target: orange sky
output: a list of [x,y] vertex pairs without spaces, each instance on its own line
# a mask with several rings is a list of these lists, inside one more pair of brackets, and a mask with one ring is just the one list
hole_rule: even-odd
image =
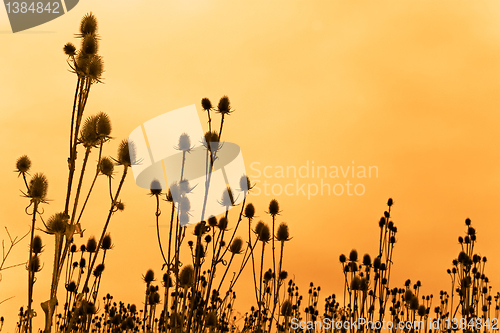
[[[93,86],[86,110],[87,116],[104,110],[111,117],[115,139],[105,152],[114,156],[118,142],[142,123],[165,112],[194,103],[199,107],[201,98],[210,97],[215,104],[222,95],[228,95],[235,110],[225,121],[224,138],[241,146],[249,176],[256,176],[250,165],[263,167],[316,165],[329,166],[377,166],[379,177],[323,179],[331,184],[342,183],[364,184],[364,195],[276,196],[283,210],[278,220],[288,222],[293,239],[285,248],[284,268],[293,276],[304,294],[310,281],[322,286],[322,299],[332,293],[341,294],[343,277],[337,257],[353,248],[375,256],[378,243],[378,221],[390,196],[394,199],[393,218],[398,228],[391,285],[400,287],[407,278],[422,281],[424,295],[451,288],[446,270],[460,250],[456,238],[464,232],[464,219],[470,216],[478,234],[477,251],[490,259],[487,271],[495,291],[500,289],[500,250],[496,247],[498,235],[500,172],[499,127],[500,85],[500,3],[496,0],[300,1],[134,1],[108,2],[83,0],[73,10],[58,19],[27,31],[11,34],[5,11],[0,9],[0,125],[2,190],[0,194],[1,238],[7,238],[3,225],[15,236],[29,230],[29,217],[23,213],[28,200],[19,196],[23,184],[13,171],[16,158],[25,153],[31,157],[34,171],[42,171],[48,176],[50,205],[45,206],[46,217],[63,209],[67,170],[68,130],[76,78],[68,70],[61,48],[67,41],[78,42],[74,37],[81,17],[91,10],[100,21],[101,53],[105,62],[104,84]],[[128,178],[121,197],[127,209],[113,217],[110,230],[116,248],[108,255],[101,290],[122,301],[140,303],[143,296],[142,274],[152,267],[160,275],[161,258],[156,241],[154,222],[155,201]],[[26,303],[26,270],[20,267],[2,272],[0,299],[16,296],[0,306],[0,313],[7,318],[5,331],[13,332],[18,308]],[[101,179],[99,194],[92,198],[84,225],[86,237],[99,234],[107,208],[105,183]],[[47,245],[41,259],[45,266],[35,286],[35,305],[48,298],[54,239],[42,236]],[[254,300],[248,274],[240,280],[236,308],[244,314]],[[271,221],[265,212],[272,195],[251,196],[260,218]],[[283,187],[297,182],[296,178],[261,177],[252,180]],[[8,262],[15,264],[27,259],[27,240],[15,248]],[[321,178],[297,178],[302,184],[320,184]]]

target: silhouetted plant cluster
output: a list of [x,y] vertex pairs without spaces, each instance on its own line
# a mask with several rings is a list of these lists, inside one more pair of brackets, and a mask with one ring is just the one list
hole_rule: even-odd
[[[29,254],[26,262],[28,301],[20,310],[17,332],[32,332],[36,305],[32,304],[35,289],[49,293],[49,299],[40,305],[46,316],[43,332],[194,332],[314,332],[381,332],[381,328],[364,326],[356,328],[337,327],[336,322],[355,322],[361,319],[371,322],[391,321],[395,327],[387,329],[396,332],[448,332],[460,330],[467,332],[489,332],[495,330],[492,320],[500,315],[500,294],[493,295],[485,272],[486,258],[475,253],[476,233],[470,219],[466,219],[466,236],[459,237],[460,251],[448,272],[451,279],[451,290],[440,292],[439,301],[421,292],[422,282],[413,283],[408,279],[402,287],[391,287],[391,274],[398,229],[392,219],[393,200],[389,198],[386,210],[378,222],[379,248],[375,256],[365,255],[361,257],[355,249],[339,256],[343,277],[343,294],[338,297],[334,294],[325,298],[324,307],[320,303],[321,287],[310,283],[307,295],[301,295],[298,287],[284,268],[285,245],[291,240],[288,224],[280,220],[281,208],[276,199],[271,200],[266,211],[268,222],[256,219],[256,206],[247,202],[247,193],[252,190],[251,180],[242,174],[237,189],[227,186],[218,202],[226,211],[189,226],[191,207],[189,195],[198,184],[190,184],[185,173],[193,146],[191,140],[198,139],[202,142],[206,156],[205,196],[202,217],[206,211],[208,192],[223,143],[221,139],[225,121],[234,111],[227,95],[221,98],[215,107],[207,97],[200,101],[208,119],[208,130],[202,138],[191,138],[185,133],[180,136],[176,147],[182,154],[181,176],[164,190],[158,180],[152,181],[149,194],[156,202],[155,216],[158,245],[163,260],[160,279],[151,268],[143,275],[144,287],[143,303],[138,306],[114,301],[110,294],[100,298],[99,291],[105,268],[106,254],[114,247],[107,229],[114,213],[124,210],[124,204],[118,199],[130,166],[135,163],[132,146],[125,140],[120,143],[116,158],[103,157],[103,148],[111,139],[111,122],[107,114],[102,113],[83,118],[91,87],[102,80],[103,62],[98,53],[100,39],[97,33],[97,21],[93,14],[83,16],[78,36],[82,46],[78,49],[70,42],[63,48],[76,81],[70,128],[67,187],[64,208],[47,217],[42,205],[48,204],[48,178],[42,173],[31,174],[32,162],[25,154],[16,161],[16,171],[23,180],[25,188],[23,194],[29,201],[25,211],[30,217],[30,231],[21,238],[9,236],[10,246],[3,250],[0,271],[20,265],[4,266],[13,246],[29,235]],[[89,208],[87,204],[99,177],[105,180],[109,194],[109,210],[103,221],[101,235],[97,238],[92,236],[78,246],[73,238],[75,234],[83,235],[84,212]],[[255,303],[244,316],[242,327],[238,327],[234,313],[236,297],[235,286],[246,266],[252,273]],[[34,231],[40,231],[53,239],[55,246],[51,285],[46,290],[35,284],[43,266],[44,239]],[[162,207],[168,205],[168,242],[164,245],[160,228]],[[397,327],[402,321],[425,322],[421,327]],[[318,328],[310,323],[324,323],[326,318],[333,324],[331,328]],[[84,189],[84,176],[91,173],[92,181],[89,189]],[[90,170],[91,153],[97,153],[95,171]],[[214,114],[220,115],[220,126],[213,130]],[[58,292],[61,278],[65,289],[64,298],[58,299],[63,293]],[[117,184],[115,166],[123,167]],[[308,324],[293,327],[292,320]],[[188,258],[188,262],[181,262],[181,253]],[[241,204],[236,204],[239,195],[244,195]],[[3,316],[0,320],[0,332],[4,324]],[[272,262],[271,267],[265,267],[265,262]]]

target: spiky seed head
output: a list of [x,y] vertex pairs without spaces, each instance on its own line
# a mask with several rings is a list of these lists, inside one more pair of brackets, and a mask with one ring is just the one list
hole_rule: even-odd
[[391,198],[389,198],[387,204],[390,208],[393,204],[393,199]]
[[191,143],[190,136],[186,133],[182,133],[179,138],[178,145],[177,149],[181,151],[186,152],[191,150]]
[[99,45],[98,40],[96,36],[92,34],[85,34],[87,35],[83,36],[81,47],[81,52],[82,52],[86,55],[93,55],[97,54]]
[[205,224],[204,222],[200,222],[195,225],[193,234],[196,236],[202,236],[204,234],[205,230]]
[[358,259],[358,254],[356,250],[354,249],[352,250],[351,251],[349,255],[349,260],[352,262],[356,262]]
[[227,114],[231,113],[230,101],[228,97],[229,96],[223,96],[219,101],[217,109],[218,112],[222,114]]
[[36,173],[31,179],[29,184],[28,193],[28,197],[29,197],[33,200],[40,201],[44,201],[46,197],[48,188],[48,181],[45,175],[41,173]]
[[471,225],[471,221],[470,218],[468,218],[465,220],[465,224],[468,226]]
[[276,239],[281,242],[289,241],[290,240],[289,233],[289,229],[287,224],[283,222],[279,225],[276,235]]
[[107,250],[111,249],[113,245],[112,244],[112,240],[110,235],[109,233],[105,235],[102,241],[101,247],[103,250]]
[[281,311],[282,316],[287,317],[292,315],[292,305],[290,301],[288,300],[287,300],[282,304]]
[[369,254],[365,254],[363,257],[363,265],[368,266],[372,265],[371,264],[371,258]]
[[232,191],[230,187],[228,185],[225,190],[223,192],[221,200],[221,205],[227,208],[234,206],[235,201],[234,200],[234,196]]
[[279,274],[279,279],[281,280],[285,280],[288,276],[288,272],[286,271],[281,271]]
[[413,297],[413,292],[409,289],[407,289],[404,295],[404,298],[405,302],[410,302]]
[[99,264],[98,264],[94,270],[93,274],[95,277],[99,277],[102,273],[103,272],[105,267],[103,263]]
[[98,136],[102,138],[104,138],[108,137],[111,133],[112,129],[111,121],[109,117],[106,113],[102,112],[99,112],[96,116],[97,119],[96,124],[96,131]]
[[268,225],[267,224],[263,224],[265,225],[261,228],[259,235],[258,233],[258,239],[263,242],[266,243],[270,240],[271,235],[270,234],[270,229]]
[[252,219],[254,217],[255,213],[255,208],[253,204],[251,203],[250,203],[245,207],[245,211],[244,213],[246,218]]
[[76,55],[76,49],[75,45],[70,42],[69,42],[64,45],[63,50],[66,55],[71,56],[71,57]]
[[67,220],[68,222],[68,217],[64,212],[60,212],[53,215],[48,219],[47,224],[48,232],[53,233],[60,234],[64,234],[68,225]]
[[162,193],[162,189],[161,184],[158,180],[155,179],[151,182],[150,187],[150,191],[151,195],[159,195]]
[[207,316],[206,315],[205,324],[206,326],[212,328],[212,327],[216,327],[218,321],[216,313],[214,311],[210,311],[212,312],[209,312]]
[[91,116],[87,118],[86,119],[82,127],[80,137],[80,141],[83,143],[85,147],[94,146],[98,144],[99,140],[99,138],[97,132],[97,117],[95,116]]
[[212,105],[211,101],[207,98],[203,98],[201,101],[201,104],[204,111],[208,111],[212,109]]
[[254,231],[257,235],[257,237],[260,233],[262,229],[265,225],[263,221],[259,221],[256,225],[255,227],[255,231]]
[[417,296],[413,296],[410,302],[410,309],[413,310],[418,310],[419,305],[419,301]]
[[76,70],[78,71],[79,75],[86,75],[88,71],[88,67],[91,59],[90,58],[90,57],[82,53],[78,53],[75,62]]
[[146,273],[143,279],[148,285],[153,281],[154,281],[154,271],[151,269],[149,269]]
[[240,254],[242,250],[243,242],[242,238],[240,237],[236,237],[231,244],[230,247],[229,251],[234,254]]
[[185,196],[184,196],[180,198],[179,207],[181,212],[189,212],[191,208],[191,206],[189,198]]
[[194,269],[192,265],[188,265],[183,267],[179,275],[179,282],[180,286],[186,288],[191,286],[194,280]]
[[83,244],[80,246],[80,250],[81,252],[85,252],[86,251],[86,247],[85,244]]
[[114,169],[114,164],[109,157],[102,157],[100,163],[99,167],[101,173],[109,177],[111,177],[113,173]]
[[120,202],[116,202],[115,207],[116,205],[117,210],[122,211],[123,211],[125,206],[123,202],[119,201]]
[[279,214],[279,204],[277,200],[276,199],[272,199],[269,205],[269,214],[274,217],[275,216]]
[[264,280],[267,281],[271,280],[273,276],[271,269],[270,269],[264,273]]
[[31,245],[33,253],[36,255],[41,253],[43,249],[43,246],[41,237],[37,235],[38,236],[35,236]]
[[247,192],[251,189],[251,185],[249,177],[245,175],[242,175],[239,182],[240,184],[240,190],[246,193]]
[[104,66],[103,62],[102,57],[94,55],[90,60],[88,64],[87,73],[89,77],[90,78],[94,81],[100,81],[102,77],[102,75],[104,71]]
[[83,36],[89,34],[97,34],[98,24],[96,17],[90,12],[83,17],[80,24],[80,32]]
[[205,237],[205,241],[208,243],[210,243],[212,239],[211,235],[206,235]]
[[132,163],[130,150],[131,146],[130,147],[129,142],[127,139],[123,139],[120,144],[118,150],[118,157],[117,159],[119,164],[122,165],[127,166],[131,166],[131,162]]
[[93,236],[88,239],[86,247],[87,252],[92,253],[96,252],[97,248],[97,242],[95,237]]
[[16,166],[17,172],[21,173],[20,174],[28,172],[31,166],[31,161],[27,155],[22,155],[24,156],[19,157],[16,162]]
[[73,281],[70,282],[70,283],[66,285],[66,287],[67,291],[71,292],[75,292],[77,288],[76,287],[76,283]]
[[212,215],[208,218],[208,222],[209,226],[214,227],[218,225],[218,222],[216,217]]
[[221,230],[226,230],[228,223],[228,221],[226,217],[222,217],[219,221],[217,227]]
[[76,245],[74,243],[70,248],[70,252],[73,253],[75,253],[77,249]]
[[41,268],[40,265],[40,260],[38,256],[36,255],[31,258],[31,259],[28,266],[28,270],[33,273],[39,272]]
[[343,254],[342,253],[339,257],[339,261],[342,263],[345,263],[346,261],[346,256]]

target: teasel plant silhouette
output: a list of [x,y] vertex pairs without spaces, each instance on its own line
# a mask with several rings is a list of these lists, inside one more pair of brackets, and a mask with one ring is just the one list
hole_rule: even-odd
[[[97,32],[98,23],[96,17],[91,13],[84,16],[80,24],[80,33],[76,35],[82,43],[79,50],[71,43],[64,44],[63,51],[67,56],[71,72],[76,73],[77,80],[72,109],[69,144],[68,179],[64,210],[54,214],[45,223],[43,216],[42,204],[48,203],[47,195],[48,181],[44,174],[37,173],[30,177],[31,160],[25,155],[17,159],[16,170],[23,179],[26,190],[23,195],[31,200],[25,212],[32,216],[29,258],[27,262],[28,276],[28,300],[26,310],[20,311],[22,315],[18,326],[21,332],[33,332],[32,319],[35,313],[32,302],[34,284],[36,280],[35,275],[41,270],[39,246],[41,238],[34,236],[35,228],[55,238],[55,246],[49,299],[40,305],[45,314],[45,326],[42,332],[49,333],[53,328],[54,316],[56,311],[58,288],[64,270],[64,283],[67,293],[63,312],[57,320],[63,325],[55,330],[69,332],[77,326],[83,330],[91,325],[81,319],[87,320],[93,311],[104,267],[105,253],[111,248],[111,238],[106,232],[112,215],[117,211],[123,210],[124,204],[118,199],[129,167],[136,162],[131,154],[134,150],[133,145],[126,140],[121,142],[115,162],[108,158],[102,156],[104,145],[113,138],[110,136],[112,128],[109,116],[103,112],[83,118],[91,87],[96,83],[102,82],[103,66],[102,57],[98,55],[100,38]],[[97,179],[100,174],[108,178],[111,201],[109,213],[99,239],[91,238],[82,254],[80,262],[76,266],[72,259],[77,251],[73,237],[77,233],[83,237],[82,218]],[[91,160],[91,152],[98,150],[96,168],[90,188],[84,193],[84,179]],[[113,195],[112,182],[115,164],[124,166],[123,172],[117,189]],[[80,146],[83,150],[80,170],[76,169],[77,156]],[[72,281],[76,268],[78,268],[78,282]],[[93,276],[93,284],[88,283]],[[95,266],[99,257],[101,262]],[[104,254],[100,256],[101,249]]]

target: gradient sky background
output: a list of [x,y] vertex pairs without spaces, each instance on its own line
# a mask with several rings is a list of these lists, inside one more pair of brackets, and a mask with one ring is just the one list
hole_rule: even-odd
[[[452,288],[446,270],[460,250],[457,239],[465,230],[464,219],[470,216],[478,234],[477,252],[488,257],[487,273],[495,291],[500,290],[499,210],[500,166],[500,113],[500,2],[496,0],[300,1],[81,1],[73,10],[58,19],[27,31],[12,35],[5,10],[0,9],[0,125],[2,189],[0,193],[1,238],[6,239],[5,225],[14,236],[29,231],[30,217],[23,212],[29,201],[19,195],[24,183],[13,172],[17,158],[26,153],[33,161],[32,171],[42,171],[48,176],[50,204],[45,206],[46,217],[63,209],[67,171],[69,125],[76,75],[69,73],[62,47],[68,41],[79,43],[74,37],[82,16],[92,10],[99,20],[100,52],[105,62],[104,83],[93,86],[86,110],[86,116],[103,110],[111,116],[114,140],[104,152],[115,157],[118,142],[143,122],[168,111],[195,103],[200,112],[200,98],[209,97],[215,105],[220,97],[228,94],[235,111],[225,122],[224,139],[240,145],[248,172],[253,181],[265,181],[249,168],[254,161],[263,166],[301,166],[307,163],[329,166],[378,166],[378,176],[367,179],[324,179],[332,185],[348,181],[365,185],[365,195],[277,196],[282,210],[277,222],[287,221],[293,240],[285,245],[284,267],[305,295],[309,282],[322,286],[321,300],[333,293],[341,294],[343,277],[338,257],[354,248],[361,254],[376,255],[378,243],[378,221],[390,196],[395,200],[392,217],[398,228],[391,285],[401,287],[406,279],[421,280],[424,294],[439,294],[439,290]],[[144,290],[142,275],[152,267],[160,278],[161,260],[154,227],[155,200],[128,178],[121,196],[126,205],[125,211],[115,214],[109,227],[115,247],[107,256],[101,291],[127,303],[141,304]],[[19,267],[2,272],[0,299],[16,296],[0,305],[0,313],[6,317],[5,332],[13,332],[19,307],[26,304],[26,269]],[[84,222],[85,238],[75,238],[78,245],[92,235],[99,235],[107,212],[106,183],[101,177]],[[47,249],[41,256],[45,268],[38,274],[34,298],[41,326],[43,313],[38,304],[48,298],[53,256],[53,239],[42,234]],[[238,282],[236,309],[243,314],[255,303],[249,273]],[[251,196],[259,217],[270,223],[265,211],[273,195]],[[13,250],[8,265],[27,260],[27,239]],[[267,182],[284,186],[297,180],[269,178]],[[320,178],[298,179],[302,183],[320,183]]]

